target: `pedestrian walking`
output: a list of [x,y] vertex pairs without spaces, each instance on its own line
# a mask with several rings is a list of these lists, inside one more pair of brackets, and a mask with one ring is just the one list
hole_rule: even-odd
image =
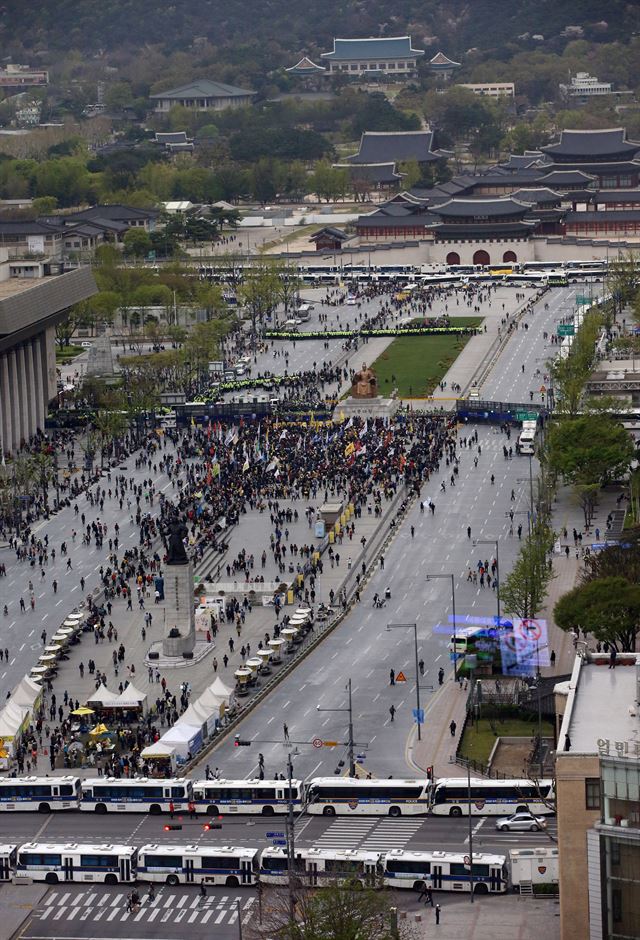
[[444,668],[440,666],[438,673],[438,681],[440,686],[444,685],[443,684],[445,672],[444,674]]
[[455,737],[457,726],[455,720],[451,719],[453,720],[450,723],[450,732],[452,737]]
[[392,704],[389,709],[390,718],[390,722],[393,723],[396,710],[394,705]]
[[392,667],[389,674],[390,676],[390,685],[395,685],[395,672]]
[[284,740],[285,742],[289,742],[289,731],[287,723],[283,723],[283,732]]
[[440,904],[436,904],[435,909],[435,922],[438,926],[440,922],[440,918],[441,908]]

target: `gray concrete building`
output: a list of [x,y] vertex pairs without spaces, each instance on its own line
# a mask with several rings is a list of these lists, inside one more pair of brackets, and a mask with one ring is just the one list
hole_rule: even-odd
[[39,277],[12,277],[7,249],[0,249],[0,454],[10,455],[39,430],[43,429],[49,402],[57,395],[55,352],[55,327],[72,305],[93,295],[97,290],[90,268],[83,267],[58,274],[61,266],[42,266]]

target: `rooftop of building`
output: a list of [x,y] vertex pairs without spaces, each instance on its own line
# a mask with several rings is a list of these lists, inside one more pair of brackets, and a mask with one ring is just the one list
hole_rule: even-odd
[[295,65],[285,69],[286,72],[307,75],[318,73],[325,72],[326,68],[313,62],[309,57],[303,56]]
[[461,67],[461,63],[452,60],[442,52],[440,50],[429,62],[429,67],[436,69],[452,69]]
[[634,653],[618,654],[615,668],[610,668],[609,654],[588,654],[576,656],[569,687],[569,691],[558,743],[558,757],[563,753],[593,755],[599,752],[598,740],[633,741],[640,733],[640,709],[637,703],[640,655]]
[[394,59],[420,56],[424,55],[424,50],[412,49],[411,36],[399,36],[397,37],[373,37],[352,39],[334,38],[334,47],[333,51],[321,54],[321,57],[336,60],[350,60],[386,58]]
[[392,132],[363,132],[361,138],[358,152],[346,158],[346,162],[371,164],[394,163],[414,160],[420,163],[429,162],[439,159],[438,154],[432,151],[433,139],[433,132],[428,129],[418,131]]
[[443,217],[452,217],[463,218],[467,217],[480,218],[490,217],[494,218],[518,215],[524,215],[530,208],[529,204],[510,197],[497,199],[491,198],[461,198],[457,197],[439,205],[431,207],[433,212]]
[[625,128],[610,128],[598,130],[576,130],[566,129],[561,132],[560,140],[552,144],[540,148],[543,152],[552,156],[558,155],[569,156],[605,156],[611,154],[632,154],[640,151],[640,142],[636,142],[627,140]]
[[199,79],[190,83],[161,92],[149,95],[150,99],[155,100],[193,98],[191,99],[226,98],[243,97],[255,95],[255,91],[244,89],[227,84],[207,79]]

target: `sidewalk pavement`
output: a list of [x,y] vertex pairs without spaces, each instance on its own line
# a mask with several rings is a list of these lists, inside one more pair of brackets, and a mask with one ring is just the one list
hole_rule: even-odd
[[440,940],[492,940],[498,937],[511,938],[519,940],[560,940],[559,903],[557,899],[547,898],[535,899],[512,894],[485,896],[474,896],[473,903],[469,894],[455,894],[447,892],[434,894],[434,902],[440,905],[440,923],[436,925],[434,908],[418,904],[417,895],[407,900],[399,898],[399,923],[401,930],[405,924],[412,933],[428,940],[436,937]]
[[47,883],[36,883],[29,885],[14,885],[6,882],[0,886],[0,940],[8,940],[16,935],[21,926],[39,905],[50,887]]

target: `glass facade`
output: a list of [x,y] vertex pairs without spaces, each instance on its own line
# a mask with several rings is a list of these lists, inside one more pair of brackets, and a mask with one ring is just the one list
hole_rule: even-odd
[[600,835],[600,862],[602,897],[602,937],[608,940],[622,940],[640,935],[640,760],[628,760],[602,759],[601,764],[601,793],[602,821],[598,828]]

